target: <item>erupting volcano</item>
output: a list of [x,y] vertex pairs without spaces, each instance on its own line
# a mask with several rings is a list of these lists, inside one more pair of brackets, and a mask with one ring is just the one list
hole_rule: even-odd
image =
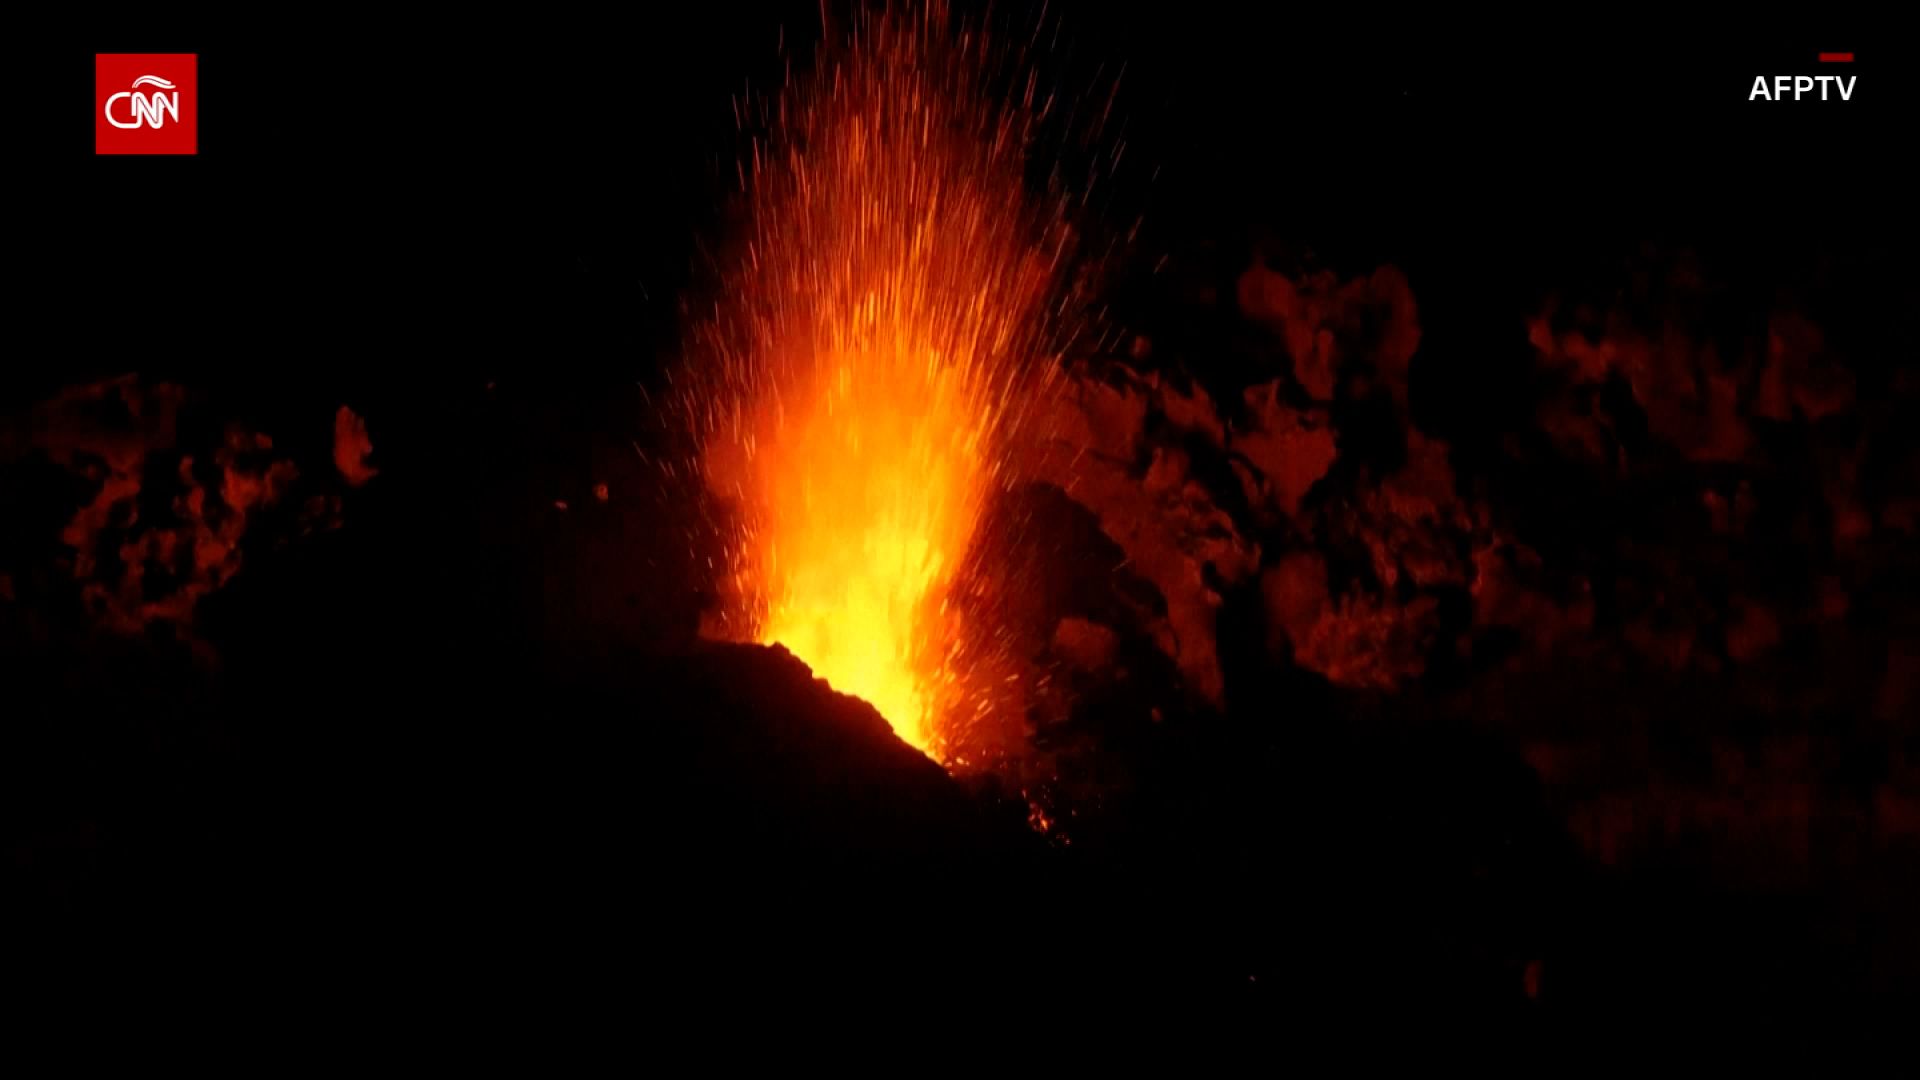
[[943,724],[972,692],[962,658],[974,651],[947,594],[966,569],[976,524],[995,484],[1004,482],[1006,437],[1053,366],[1047,353],[1067,239],[1055,203],[1031,200],[1024,179],[1026,145],[1047,110],[1031,80],[1006,104],[987,34],[955,26],[939,2],[926,12],[863,15],[843,40],[828,39],[814,72],[765,102],[743,106],[742,128],[764,128],[740,169],[749,224],[721,277],[718,303],[696,332],[693,369],[684,401],[700,432],[700,467],[709,489],[731,505],[725,596],[709,630],[721,637],[785,645],[837,690],[873,703],[907,743],[944,758]]

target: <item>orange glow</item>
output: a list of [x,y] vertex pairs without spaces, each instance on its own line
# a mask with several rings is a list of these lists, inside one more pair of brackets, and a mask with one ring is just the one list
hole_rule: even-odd
[[741,173],[751,224],[721,283],[721,301],[696,333],[694,379],[683,390],[701,431],[701,468],[710,489],[728,500],[737,516],[727,554],[728,594],[712,631],[727,638],[783,644],[831,685],[873,703],[905,741],[939,759],[947,756],[943,728],[969,683],[959,658],[973,654],[947,596],[967,559],[986,500],[1001,475],[1002,446],[1036,380],[1045,380],[1048,297],[1055,293],[1065,235],[1031,206],[1023,178],[1023,153],[1033,96],[1009,108],[990,87],[986,37],[954,29],[937,2],[925,16],[889,12],[862,18],[844,41],[828,43],[814,75],[761,105],[771,136],[756,140]]

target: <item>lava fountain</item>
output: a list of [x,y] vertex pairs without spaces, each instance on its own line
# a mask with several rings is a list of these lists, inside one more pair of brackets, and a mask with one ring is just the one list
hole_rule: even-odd
[[742,128],[761,127],[739,169],[747,221],[720,273],[717,304],[694,330],[692,376],[681,388],[697,429],[706,488],[731,505],[724,594],[708,631],[724,638],[783,644],[837,690],[870,701],[905,741],[942,759],[946,720],[970,694],[967,657],[977,652],[948,593],[965,569],[985,500],[1008,476],[1004,448],[1025,407],[1055,371],[1050,354],[1067,240],[1061,198],[1034,199],[1025,182],[1026,145],[1047,110],[1030,79],[1009,87],[986,33],[956,25],[937,0],[925,12],[871,12],[822,47],[814,73],[743,109]]

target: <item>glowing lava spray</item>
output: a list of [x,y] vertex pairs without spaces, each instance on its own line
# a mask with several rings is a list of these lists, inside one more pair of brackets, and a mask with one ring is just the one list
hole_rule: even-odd
[[940,0],[919,12],[870,12],[823,46],[815,69],[742,118],[766,128],[740,167],[748,225],[722,271],[717,305],[695,330],[693,377],[681,388],[700,430],[700,466],[708,488],[733,507],[726,592],[710,631],[726,638],[783,644],[835,688],[873,703],[905,741],[940,758],[946,718],[966,697],[968,633],[947,596],[969,556],[987,497],[1005,479],[1004,448],[1027,403],[1052,376],[1057,306],[1067,245],[1062,198],[1034,199],[1025,182],[1027,146],[1047,110],[1030,79],[1008,83],[985,32],[956,25]]

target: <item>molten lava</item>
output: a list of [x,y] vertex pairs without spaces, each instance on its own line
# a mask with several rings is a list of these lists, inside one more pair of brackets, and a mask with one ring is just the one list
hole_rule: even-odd
[[947,594],[966,563],[986,498],[1004,478],[1003,443],[1035,386],[1049,379],[1050,299],[1057,294],[1066,241],[1052,203],[1036,207],[1025,188],[1023,154],[1036,114],[1032,84],[1010,105],[996,83],[986,35],[954,28],[938,1],[927,14],[880,13],[863,17],[843,41],[827,43],[815,73],[762,105],[769,135],[755,139],[742,179],[751,224],[720,283],[721,301],[696,334],[694,376],[683,389],[700,431],[701,467],[709,488],[733,504],[727,594],[713,630],[724,637],[783,644],[835,688],[873,703],[906,742],[941,758],[946,719],[968,695],[970,643]]

